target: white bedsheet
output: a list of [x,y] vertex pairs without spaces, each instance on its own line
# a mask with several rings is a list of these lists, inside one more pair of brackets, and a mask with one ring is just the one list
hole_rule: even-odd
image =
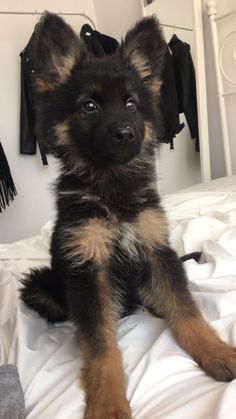
[[[52,225],[48,223],[44,228],[40,236],[9,245],[0,245],[0,363],[14,363],[18,367],[25,396],[27,419],[79,419],[83,417],[84,395],[77,378],[81,375],[80,351],[73,339],[74,325],[69,322],[49,325],[34,312],[18,302],[19,276],[31,267],[48,263],[48,244]],[[120,321],[118,333],[120,347],[122,352],[127,383],[127,396],[130,401],[134,419],[236,419],[236,380],[230,383],[220,383],[206,376],[195,363],[174,341],[163,320],[154,318],[147,313],[140,311]],[[225,190],[188,192],[168,196],[163,200],[170,220],[171,242],[180,254],[202,249],[203,255],[200,264],[188,260],[185,265],[190,281],[190,288],[204,315],[217,330],[222,338],[229,343],[236,346],[236,184],[232,181]]]

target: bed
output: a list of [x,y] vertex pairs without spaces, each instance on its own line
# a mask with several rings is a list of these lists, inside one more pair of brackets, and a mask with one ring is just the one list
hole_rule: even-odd
[[[51,325],[18,300],[19,278],[32,267],[49,264],[49,242],[53,224],[49,221],[43,228],[39,236],[7,245],[0,245],[0,364],[8,363],[15,364],[18,368],[25,397],[27,419],[82,419],[85,404],[83,391],[79,382],[82,364],[79,349],[73,339],[74,325],[68,322]],[[217,382],[207,376],[197,365],[175,342],[162,319],[155,318],[140,308],[132,315],[121,320],[118,329],[119,345],[122,352],[126,378],[127,396],[130,401],[134,419],[231,419],[236,417],[236,380],[230,383]],[[203,252],[199,263],[191,259],[184,263],[189,279],[189,286],[206,319],[216,328],[222,339],[236,347],[236,176],[231,176],[193,187],[172,195],[165,196],[163,202],[169,219],[172,244],[180,255],[198,250]]]

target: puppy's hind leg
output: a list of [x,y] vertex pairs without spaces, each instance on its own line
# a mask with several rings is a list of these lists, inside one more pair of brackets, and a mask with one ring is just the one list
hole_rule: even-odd
[[187,279],[181,262],[174,251],[167,246],[155,251],[151,258],[152,272],[151,278],[141,285],[139,292],[140,298],[143,303],[151,307],[153,311],[161,312],[166,319],[167,323],[180,346],[189,353],[208,375],[219,381],[230,381],[236,377],[236,349],[229,346],[220,339],[217,334],[204,319],[197,307],[187,287]]
[[65,304],[66,297],[62,298],[63,294],[60,288],[60,283],[59,278],[55,278],[54,272],[48,266],[43,268],[35,269],[31,270],[30,274],[25,275],[24,279],[21,281],[24,287],[21,290],[21,298],[25,304],[34,310],[38,312],[41,316],[45,318],[50,322],[56,322],[63,321],[67,320],[67,310]]

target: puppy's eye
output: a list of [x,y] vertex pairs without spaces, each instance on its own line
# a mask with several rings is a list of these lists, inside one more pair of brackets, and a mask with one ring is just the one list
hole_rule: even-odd
[[84,111],[89,112],[93,112],[99,109],[98,106],[94,100],[91,99],[87,100],[87,101],[83,103],[82,107]]
[[126,103],[126,109],[132,112],[136,111],[137,107],[136,103],[135,102],[132,98],[129,98]]

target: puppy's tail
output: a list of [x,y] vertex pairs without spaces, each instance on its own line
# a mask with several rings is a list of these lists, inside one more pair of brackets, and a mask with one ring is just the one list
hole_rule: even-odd
[[200,262],[199,261],[201,257],[202,252],[191,252],[193,253],[189,253],[181,257],[180,258],[181,261],[184,262],[190,259],[194,259],[196,262]]
[[50,322],[54,322],[63,321],[67,320],[67,312],[65,304],[65,300],[63,303],[63,294],[60,286],[59,278],[55,278],[54,273],[51,268],[47,267],[36,269],[32,269],[30,273],[25,275],[21,282],[23,287],[20,291],[20,296],[22,300],[27,306],[36,311]]

